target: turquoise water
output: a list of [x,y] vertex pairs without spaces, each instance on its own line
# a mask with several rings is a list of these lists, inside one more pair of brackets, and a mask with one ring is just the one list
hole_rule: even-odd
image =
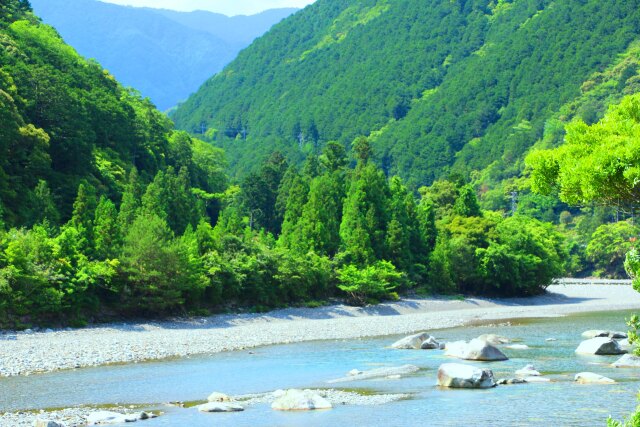
[[[578,356],[573,352],[581,340],[580,333],[589,329],[625,330],[624,320],[630,312],[616,312],[573,316],[565,318],[516,321],[510,325],[469,327],[432,331],[433,335],[445,341],[474,338],[483,333],[497,333],[530,346],[529,350],[503,350],[511,360],[491,363],[463,362],[491,368],[497,378],[513,376],[513,372],[529,363],[555,381],[550,383],[503,386],[488,390],[447,390],[436,387],[436,370],[441,363],[458,360],[444,357],[442,351],[396,350],[385,348],[398,337],[318,342],[264,347],[247,351],[160,362],[91,368],[40,375],[0,379],[0,411],[9,411],[72,406],[82,404],[148,404],[150,408],[159,408],[166,413],[157,419],[143,422],[142,426],[339,426],[402,426],[425,425],[452,426],[580,426],[603,425],[609,415],[620,418],[636,406],[636,394],[640,386],[640,369],[615,369],[608,366],[617,356]],[[162,406],[162,402],[202,400],[213,391],[235,394],[267,392],[282,388],[330,388],[326,381],[344,376],[351,369],[365,370],[381,366],[395,366],[413,363],[421,368],[418,374],[397,380],[373,380],[335,384],[336,388],[356,388],[383,393],[410,393],[410,399],[377,406],[339,406],[329,411],[290,413],[272,411],[267,404],[250,406],[244,412],[228,414],[201,414],[197,410]],[[614,385],[578,385],[573,382],[574,373],[584,371],[597,372],[620,382]],[[545,342],[550,337],[557,338],[556,342]]]

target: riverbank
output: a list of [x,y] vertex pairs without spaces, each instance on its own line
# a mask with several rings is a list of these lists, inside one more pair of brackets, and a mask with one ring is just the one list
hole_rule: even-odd
[[479,322],[520,318],[561,316],[574,313],[616,310],[640,309],[640,295],[629,286],[583,285],[553,285],[545,295],[528,298],[494,299],[472,298],[463,299],[437,298],[409,299],[362,308],[339,305],[312,309],[304,308],[292,308],[261,314],[222,315],[205,318],[157,322],[112,324],[82,329],[28,333],[3,333],[0,337],[0,376],[26,375],[51,371],[117,363],[128,363],[238,350],[266,345],[332,339],[349,339],[409,333],[420,330],[441,329]]

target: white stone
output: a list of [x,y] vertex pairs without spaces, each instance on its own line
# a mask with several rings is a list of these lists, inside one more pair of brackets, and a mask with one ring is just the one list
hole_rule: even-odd
[[227,395],[223,393],[215,392],[212,393],[212,394],[208,396],[208,402],[230,402],[231,398]]
[[488,369],[481,369],[476,367],[463,364],[453,363],[447,363],[440,366],[438,370],[438,379],[437,383],[439,386],[453,388],[490,388],[496,385],[492,371]]
[[508,360],[508,357],[505,355],[498,349],[486,341],[479,339],[474,339],[469,342],[460,341],[451,343],[447,343],[445,355],[466,360],[489,361],[499,361]]
[[616,382],[616,381],[607,377],[593,373],[589,372],[583,372],[575,375],[575,382],[582,384],[612,384]]
[[331,403],[324,398],[310,390],[303,390],[291,389],[286,391],[284,395],[276,399],[271,406],[273,410],[289,411],[306,410],[331,409],[332,407]]
[[612,364],[613,367],[620,368],[640,368],[640,357],[636,356],[632,354],[626,354]]
[[580,354],[603,355],[614,355],[627,353],[622,349],[616,341],[608,337],[599,337],[597,338],[593,338],[582,342],[575,351],[576,353]]
[[90,425],[119,424],[121,423],[137,421],[139,418],[135,415],[127,415],[110,411],[97,411],[89,414],[87,418],[87,424]]
[[524,368],[520,369],[515,372],[516,375],[525,376],[541,376],[540,372],[538,372],[534,366],[534,365],[529,364],[524,367]]
[[235,403],[229,402],[212,401],[198,406],[197,409],[201,412],[234,412],[243,411],[244,409],[243,407]]
[[401,349],[421,349],[422,343],[428,339],[431,336],[425,332],[409,336],[408,336],[397,341],[391,345],[392,348]]

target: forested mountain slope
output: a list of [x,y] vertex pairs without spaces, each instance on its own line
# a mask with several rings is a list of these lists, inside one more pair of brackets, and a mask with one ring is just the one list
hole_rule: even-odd
[[594,73],[607,69],[640,33],[640,1],[552,0],[455,0],[320,0],[279,24],[245,50],[224,71],[215,76],[175,112],[176,126],[204,136],[226,148],[235,171],[241,174],[254,167],[256,159],[278,149],[297,160],[332,139],[348,146],[357,135],[370,135],[378,156],[377,162],[389,173],[402,175],[414,188],[456,170],[465,174],[491,166],[502,173],[518,164],[526,150],[544,135],[545,122],[563,106],[580,97],[582,84]]
[[79,185],[83,183],[96,188],[97,193],[118,202],[128,181],[128,175],[135,169],[141,183],[149,183],[159,171],[185,161],[186,154],[179,156],[172,144],[173,124],[149,102],[123,88],[115,78],[94,61],[84,59],[62,40],[53,28],[42,24],[30,11],[27,1],[11,0],[3,3],[0,18],[0,205],[2,217],[8,226],[32,225],[46,219],[55,224],[69,218]]
[[213,74],[219,71],[235,57],[237,53],[266,31],[275,23],[292,13],[295,9],[280,9],[253,16],[231,18],[223,15],[200,11],[187,13],[114,5],[95,0],[31,0],[32,5],[36,14],[59,31],[63,38],[83,56],[97,60],[125,85],[133,87],[152,100],[162,110],[168,109],[185,99]]

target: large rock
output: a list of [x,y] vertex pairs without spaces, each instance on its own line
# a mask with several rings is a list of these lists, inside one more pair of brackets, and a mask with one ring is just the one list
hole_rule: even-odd
[[233,412],[244,411],[244,408],[236,403],[230,402],[212,401],[214,402],[209,402],[198,406],[197,409],[201,412],[210,412],[208,413],[217,412]]
[[575,382],[582,384],[612,384],[616,382],[615,380],[594,373],[588,372],[583,372],[575,375]]
[[490,344],[495,346],[509,343],[510,341],[508,338],[494,334],[483,334],[478,337],[478,339],[486,342]]
[[387,378],[412,374],[420,370],[418,367],[413,365],[404,365],[397,367],[385,367],[364,371],[353,370],[348,372],[346,377],[328,381],[328,383],[335,383],[351,381],[364,380],[378,378]]
[[626,350],[622,349],[616,341],[611,338],[605,337],[601,337],[597,338],[593,338],[582,342],[575,351],[575,352],[579,354],[602,355],[617,355],[626,353]]
[[430,336],[421,344],[421,349],[428,349],[426,350],[433,349],[440,349],[442,344],[435,340],[435,338],[431,336]]
[[409,336],[408,336],[397,341],[391,345],[392,348],[401,349],[421,349],[422,344],[428,339],[432,337],[425,332]]
[[508,360],[508,357],[505,355],[498,349],[486,341],[479,339],[474,339],[469,342],[459,341],[451,343],[447,343],[445,350],[445,355],[466,360],[487,361],[499,361]]
[[640,368],[640,357],[630,354],[626,354],[612,364],[613,367],[618,368]]
[[437,383],[439,386],[453,388],[470,388],[481,389],[494,387],[496,385],[492,371],[488,369],[482,369],[467,365],[455,363],[447,363],[440,366],[438,370],[438,379]]
[[231,398],[227,395],[223,393],[215,392],[212,393],[212,394],[208,396],[208,402],[230,402]]
[[536,369],[533,364],[529,364],[524,367],[524,368],[520,369],[515,372],[516,375],[528,377],[529,376],[541,376],[540,372],[536,370]]
[[283,395],[277,398],[271,405],[272,409],[286,411],[310,410],[325,409],[331,409],[332,407],[331,403],[324,398],[310,390],[303,390],[291,389],[286,391]]
[[622,339],[627,338],[627,334],[623,332],[603,330],[589,330],[582,333],[582,337],[589,339],[600,337],[606,337],[616,339]]
[[51,420],[47,420],[38,418],[39,419],[34,420],[33,424],[31,425],[34,427],[64,427],[64,425],[60,423]]

